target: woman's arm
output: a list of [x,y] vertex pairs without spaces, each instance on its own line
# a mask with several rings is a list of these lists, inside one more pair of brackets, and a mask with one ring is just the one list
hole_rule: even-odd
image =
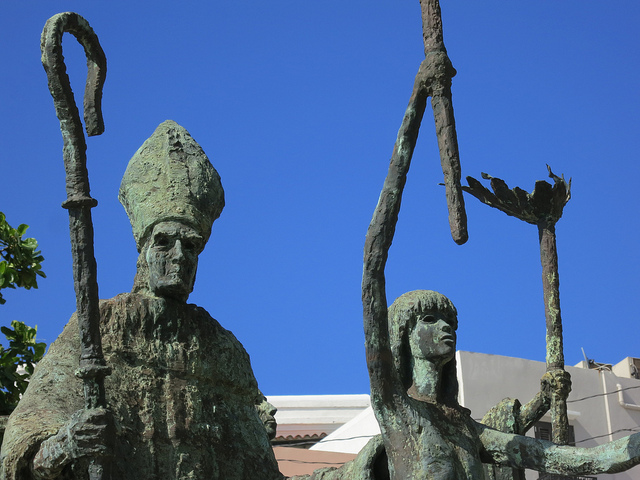
[[480,431],[480,438],[484,448],[485,460],[502,465],[564,475],[593,475],[603,473],[615,473],[627,470],[640,463],[640,433],[595,447],[589,448],[584,448],[556,445],[550,442],[523,436],[503,433],[489,428],[481,424],[477,424]]
[[422,65],[415,80],[414,88],[400,128],[394,148],[388,172],[372,219],[368,229],[365,242],[362,293],[366,355],[371,384],[373,402],[380,399],[385,404],[390,405],[390,398],[397,387],[395,377],[388,333],[387,305],[384,270],[395,231],[403,191],[421,121],[426,107],[427,91],[424,85],[424,69]]

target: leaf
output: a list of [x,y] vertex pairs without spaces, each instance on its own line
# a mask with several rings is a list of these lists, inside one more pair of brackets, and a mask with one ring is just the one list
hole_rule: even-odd
[[19,237],[22,237],[26,232],[29,227],[28,225],[24,224],[20,224],[16,230]]
[[[14,320],[10,323],[12,328],[4,326],[0,328],[9,341],[10,347],[7,349],[0,347],[0,414],[9,414],[16,406],[22,393],[26,390],[29,378],[33,372],[35,365],[43,356],[47,346],[41,342],[36,342],[37,327],[31,327],[22,322]],[[24,367],[25,373],[21,374],[17,372],[19,365]]]
[[5,326],[1,326],[3,327],[0,327],[0,331],[8,338],[13,338],[14,334],[14,333],[12,330]]
[[45,353],[46,349],[46,343],[42,342],[40,342],[35,344],[34,351],[34,360],[35,362],[39,362],[43,357]]
[[[0,251],[1,260],[0,265],[0,289],[18,287],[27,289],[38,288],[37,276],[45,278],[46,276],[42,270],[41,264],[45,259],[37,249],[38,244],[35,238],[21,239],[29,227],[25,224],[21,224],[17,229],[13,229],[6,221],[6,218],[3,213],[0,217],[0,246],[4,246]],[[0,304],[6,303],[0,293]]]

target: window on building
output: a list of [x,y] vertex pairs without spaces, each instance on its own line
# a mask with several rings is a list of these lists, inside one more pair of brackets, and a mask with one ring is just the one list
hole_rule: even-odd
[[[537,422],[534,426],[534,432],[535,438],[544,440],[548,441],[552,441],[552,427],[550,422]],[[575,445],[575,440],[574,427],[571,425],[569,425],[569,440],[568,445]]]

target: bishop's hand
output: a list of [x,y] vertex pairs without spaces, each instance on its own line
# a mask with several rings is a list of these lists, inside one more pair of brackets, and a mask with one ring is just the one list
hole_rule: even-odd
[[61,428],[57,434],[43,442],[33,460],[33,472],[36,478],[48,479],[57,477],[66,466],[78,460],[86,458],[106,457],[112,455],[113,450],[112,446],[115,432],[113,418],[109,410],[101,408],[79,410],[72,415],[68,423]]

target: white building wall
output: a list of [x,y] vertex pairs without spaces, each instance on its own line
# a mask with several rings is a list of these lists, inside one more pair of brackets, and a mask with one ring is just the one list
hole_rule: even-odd
[[[569,420],[575,431],[576,445],[580,447],[590,447],[620,438],[640,429],[640,407],[636,409],[622,406],[618,400],[617,385],[630,389],[622,392],[625,404],[640,405],[640,387],[640,379],[619,377],[610,372],[571,367],[566,367],[572,378],[572,391],[568,399]],[[456,356],[460,386],[460,400],[463,405],[471,410],[473,418],[480,420],[487,411],[505,397],[517,398],[524,404],[532,398],[539,390],[539,380],[545,371],[545,363],[521,359],[501,356],[459,351]],[[611,480],[640,480],[640,467],[635,467],[627,472],[614,475],[601,475],[597,478]],[[526,478],[533,479],[538,477],[537,472],[529,472]],[[548,414],[542,421],[550,421]],[[533,437],[533,429],[528,433]]]
[[[368,394],[359,394],[357,395],[306,395],[284,396],[268,396],[267,400],[278,409],[275,418],[278,424],[277,431],[278,436],[286,437],[290,436],[294,437],[312,435],[329,434],[353,419],[370,405],[370,399]],[[340,452],[350,452],[345,450],[329,450]]]
[[[568,400],[569,421],[573,426],[578,447],[591,447],[632,434],[629,430],[640,431],[640,379],[631,378],[634,372],[633,359],[627,358],[612,368],[617,374],[607,371],[600,371],[586,368],[566,367],[572,377],[573,388]],[[280,430],[324,427],[326,432],[334,431],[314,446],[314,450],[357,453],[379,429],[370,406],[368,395],[351,396],[287,397],[268,397],[280,410],[277,416]],[[517,398],[524,404],[534,397],[540,387],[540,380],[546,369],[544,363],[516,358],[468,352],[458,351],[456,355],[460,388],[459,402],[471,410],[473,419],[480,420],[488,410],[506,397]],[[640,465],[624,473],[613,475],[598,475],[598,480],[640,480]],[[538,479],[538,472],[528,472],[527,480]],[[624,389],[621,402],[618,393],[618,384]],[[542,421],[551,422],[547,414]],[[334,428],[326,429],[329,423]],[[533,428],[528,434],[533,437]]]

